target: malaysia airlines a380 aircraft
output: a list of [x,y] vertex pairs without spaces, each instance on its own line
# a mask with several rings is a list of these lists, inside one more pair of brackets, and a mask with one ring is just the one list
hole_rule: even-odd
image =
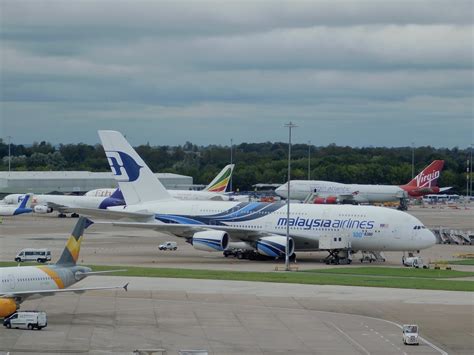
[[[435,160],[419,174],[407,184],[399,186],[395,185],[346,184],[328,181],[308,180],[291,180],[291,199],[303,201],[311,196],[313,202],[317,204],[358,203],[372,203],[395,202],[400,201],[403,210],[406,206],[405,199],[409,197],[418,197],[427,194],[438,193],[446,190],[450,188],[438,188],[437,182],[444,165],[444,160]],[[288,183],[285,183],[274,191],[280,196],[286,198],[287,196]]]
[[172,198],[160,182],[155,178],[150,169],[120,133],[115,131],[98,131],[113,172],[127,203],[124,207],[113,207],[103,210],[76,209],[77,212],[101,219],[115,220],[112,224],[117,226],[147,228],[187,238],[196,249],[208,251],[223,251],[229,248],[244,248],[269,257],[284,257],[286,248],[286,228],[288,224],[291,237],[289,255],[296,251],[313,251],[319,249],[319,239],[323,236],[339,237],[343,235],[349,237],[354,251],[404,251],[425,249],[435,244],[435,236],[416,218],[406,213],[386,208],[370,206],[291,204],[291,215],[287,220],[286,205],[281,203],[190,201],[180,201]]
[[111,271],[101,272],[92,272],[90,268],[81,266],[75,264],[79,256],[80,248],[84,231],[92,222],[86,218],[81,217],[76,224],[72,233],[60,258],[56,264],[52,265],[32,266],[10,267],[4,267],[0,268],[0,318],[5,318],[12,314],[19,308],[21,303],[27,299],[29,299],[52,295],[56,293],[69,292],[80,293],[91,290],[97,290],[123,288],[127,290],[128,283],[124,286],[110,287],[99,287],[79,288],[69,289],[68,287],[91,275],[107,273]]

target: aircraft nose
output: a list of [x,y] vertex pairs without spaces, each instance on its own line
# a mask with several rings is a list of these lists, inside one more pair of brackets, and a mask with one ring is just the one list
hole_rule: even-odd
[[275,190],[275,193],[280,196],[286,198],[287,196],[287,188],[284,186],[287,184],[283,184],[285,185],[282,185]]
[[425,229],[423,235],[423,241],[426,246],[426,248],[430,247],[436,244],[436,237],[432,231],[428,229]]

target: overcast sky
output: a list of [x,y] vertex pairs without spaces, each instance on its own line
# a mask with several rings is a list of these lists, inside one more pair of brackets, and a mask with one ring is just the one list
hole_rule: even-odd
[[430,145],[440,147],[468,147],[474,140],[473,1],[400,1],[222,1],[82,1],[0,0],[1,52],[1,80],[0,137],[11,135],[17,144],[45,140],[54,143],[98,143],[97,129],[116,129],[125,134],[133,144],[175,145],[190,141],[196,144],[230,144],[230,138],[237,142],[287,141],[288,130],[282,126],[292,119],[298,126],[293,133],[293,141],[302,143],[311,140],[313,145],[389,146]]

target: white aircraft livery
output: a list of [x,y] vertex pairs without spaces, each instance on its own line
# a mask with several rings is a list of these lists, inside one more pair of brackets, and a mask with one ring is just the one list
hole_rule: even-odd
[[404,212],[372,206],[290,204],[291,214],[287,220],[286,204],[275,203],[249,202],[245,203],[231,202],[196,201],[192,203],[173,199],[152,173],[150,169],[119,132],[111,131],[98,131],[113,172],[123,194],[127,205],[123,207],[111,207],[106,210],[93,210],[81,209],[76,212],[103,219],[113,219],[116,226],[148,228],[186,238],[191,242],[196,249],[210,251],[223,251],[229,248],[244,248],[269,257],[284,257],[286,250],[286,229],[288,224],[290,232],[289,256],[295,251],[305,251],[318,250],[320,237],[325,236],[338,237],[342,235],[350,238],[353,251],[362,250],[381,251],[385,250],[400,251],[417,250],[427,248],[435,244],[435,236],[416,218]]
[[[310,199],[312,203],[321,204],[334,204],[343,202],[356,203],[362,203],[401,202],[401,206],[404,210],[406,206],[404,200],[409,197],[419,197],[428,194],[441,192],[450,189],[450,187],[438,188],[437,182],[444,165],[444,160],[435,160],[418,174],[418,175],[405,185],[384,185],[362,184],[346,184],[328,181],[312,180],[291,180],[290,184],[291,190],[291,199],[302,201],[306,199]],[[278,195],[287,199],[288,191],[288,182],[274,190]]]
[[31,213],[33,210],[30,208],[32,199],[32,194],[27,194],[19,201],[17,206],[5,205],[4,204],[0,205],[0,216],[12,216],[27,213]]
[[[241,195],[237,196],[229,195],[225,193],[234,169],[234,164],[229,164],[223,168],[213,180],[202,190],[197,191],[193,190],[168,190],[169,194],[174,198],[182,200],[202,200],[225,201],[248,201],[250,196]],[[118,189],[103,188],[105,189],[99,189],[91,190],[84,195],[90,197],[105,196],[110,196],[113,194],[119,194],[117,196],[123,200],[123,196]],[[122,206],[126,203],[123,201]],[[83,206],[74,206],[77,207],[85,207]]]
[[95,290],[122,288],[127,289],[128,283],[124,286],[110,287],[100,287],[78,288],[69,289],[67,288],[88,276],[111,272],[92,272],[90,268],[81,266],[75,264],[79,256],[80,248],[84,231],[92,222],[86,218],[81,217],[76,224],[63,252],[57,263],[53,265],[10,267],[4,267],[0,268],[0,318],[5,318],[12,314],[18,309],[23,301],[28,298],[35,298],[52,295],[56,293],[67,292],[73,292],[80,293],[86,291]]

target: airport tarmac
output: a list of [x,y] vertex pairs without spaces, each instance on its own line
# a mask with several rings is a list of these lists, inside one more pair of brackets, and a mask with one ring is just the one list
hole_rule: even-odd
[[[113,227],[109,225],[94,224],[86,232],[80,255],[80,261],[87,264],[116,265],[130,265],[150,267],[172,267],[198,269],[210,269],[252,271],[273,271],[276,265],[283,262],[239,260],[232,257],[224,258],[220,252],[205,252],[196,250],[183,239],[149,230],[141,229]],[[59,256],[63,249],[67,238],[77,220],[73,218],[60,219],[52,215],[37,215],[33,214],[6,218],[0,226],[0,261],[12,261],[17,252],[23,248],[32,247],[42,248],[47,247],[52,250],[53,260]],[[471,223],[474,219],[473,210],[447,210],[417,209],[409,210],[423,221],[452,220],[454,224],[466,229],[474,229]],[[433,262],[439,260],[452,260],[459,254],[474,253],[474,245],[436,245],[420,252],[425,262]],[[312,269],[329,267],[321,262],[327,255],[326,251],[297,253],[298,268],[303,269]],[[376,263],[382,265],[400,266],[403,252],[385,252],[386,263]],[[158,245],[171,239],[178,243],[178,251],[158,251]],[[355,254],[353,265],[359,265],[360,254]],[[460,270],[474,270],[474,267],[455,266]]]
[[[130,281],[130,292],[112,291],[92,292],[81,295],[67,294],[24,302],[23,309],[42,309],[48,311],[49,327],[39,332],[0,329],[0,351],[60,353],[81,352],[104,353],[130,352],[136,348],[167,348],[170,354],[185,348],[203,348],[214,354],[268,354],[288,352],[299,354],[364,354],[471,353],[474,346],[474,301],[472,293],[309,285],[293,285],[203,280],[189,280],[129,278],[89,277],[76,286],[115,285]],[[251,271],[273,271],[276,263],[224,258],[221,253],[210,253],[198,251],[181,239],[147,230],[120,228],[96,224],[86,231],[79,262],[90,264],[122,265]],[[28,247],[49,247],[53,254],[53,261],[57,259],[77,219],[59,219],[52,215],[32,215],[4,218],[0,228],[0,261],[11,261],[20,249]],[[430,227],[437,227],[436,221],[444,221],[447,228],[472,229],[472,210],[419,209],[410,210]],[[474,253],[474,246],[437,245],[420,253],[425,260],[449,260],[459,253]],[[440,351],[426,343],[416,347],[405,347],[401,341],[401,332],[397,324],[419,323],[422,335]],[[326,253],[298,253],[299,269],[327,268],[321,261]],[[159,251],[157,245],[167,240],[176,240],[180,248],[176,251]],[[386,253],[387,261],[384,265],[400,265],[401,253]],[[361,265],[355,261],[352,266]]]
[[[473,348],[472,309],[472,297],[469,293],[417,290],[406,290],[335,286],[274,284],[258,282],[109,277],[88,277],[80,286],[120,285],[130,281],[129,291],[96,291],[81,295],[65,294],[25,302],[23,309],[40,309],[48,312],[48,327],[40,331],[0,329],[0,350],[16,353],[130,353],[136,349],[166,349],[170,355],[181,349],[205,349],[211,354],[275,354],[280,353],[303,354],[470,354]],[[422,340],[419,346],[403,346],[400,326],[406,322],[419,324]]]

